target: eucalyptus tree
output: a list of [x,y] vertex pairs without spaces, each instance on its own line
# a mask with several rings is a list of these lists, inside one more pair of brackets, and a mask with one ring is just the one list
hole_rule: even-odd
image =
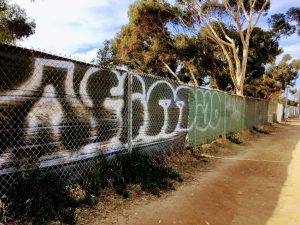
[[[220,47],[228,65],[230,77],[237,95],[243,95],[244,86],[249,52],[249,44],[253,30],[254,30],[261,17],[270,7],[270,0],[208,0],[204,1],[200,0],[177,0],[177,5],[184,13],[179,16],[179,23],[187,29],[196,34],[200,31],[213,43]],[[236,41],[237,37],[240,41]]]
[[197,59],[201,58],[199,55],[201,51],[197,37],[193,37],[183,32],[174,32],[172,24],[177,17],[176,8],[171,5],[167,2],[163,0],[138,0],[130,6],[128,13],[129,19],[129,23],[123,26],[115,38],[111,41],[112,49],[115,54],[115,63],[125,65],[129,68],[144,73],[152,73],[161,76],[175,78],[179,83],[191,81],[197,85],[203,82],[203,78],[197,68]]
[[300,36],[300,8],[298,7],[291,7],[285,14],[283,13],[278,13],[271,15],[269,19],[268,17],[268,22],[274,35],[278,38],[282,37],[283,36],[289,36],[293,34],[297,31],[298,31],[298,35]]
[[[194,12],[185,1],[178,1],[174,6],[163,0],[138,0],[131,5],[128,12],[129,20],[128,24],[123,26],[115,38],[106,43],[103,48],[99,50],[98,61],[101,65],[110,62],[110,65],[123,65],[127,66],[129,70],[135,70],[142,73],[153,73],[160,76],[173,78],[180,82],[192,82],[196,85],[205,85],[208,81],[212,87],[227,91],[236,91],[235,81],[232,77],[231,68],[235,59],[229,47],[225,45],[225,49],[230,56],[231,62],[226,56],[222,45],[216,44],[208,33],[208,24],[202,24],[197,25],[197,21],[193,19]],[[269,31],[265,31],[257,27],[251,27],[251,35],[248,41],[246,70],[243,82],[247,85],[251,80],[260,78],[265,73],[265,64],[270,63],[281,53],[278,42]],[[217,36],[226,41],[226,36],[230,37],[234,44],[238,50],[238,60],[240,60],[240,67],[243,59],[243,48],[244,44],[239,31],[236,27],[226,24],[224,19],[221,27],[219,22],[211,21],[210,25],[215,32]],[[249,6],[245,5],[246,12],[250,12]],[[257,4],[255,10],[257,11],[262,5]],[[243,29],[242,35],[246,35],[247,30]],[[266,9],[270,6],[267,3]]]

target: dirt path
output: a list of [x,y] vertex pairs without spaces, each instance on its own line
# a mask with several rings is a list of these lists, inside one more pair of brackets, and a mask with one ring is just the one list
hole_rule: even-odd
[[[214,158],[217,162],[217,166],[211,171],[199,174],[194,180],[183,185],[166,197],[134,206],[131,207],[120,215],[114,223],[111,222],[107,224],[134,224],[138,225],[147,224],[182,224],[187,225],[191,224],[208,225],[263,225],[267,223],[270,225],[293,225],[300,224],[296,218],[300,211],[299,188],[290,188],[300,184],[297,174],[299,172],[300,158],[300,121],[294,121],[275,130],[271,135],[265,135],[243,146],[234,145],[234,148],[242,148],[243,153],[234,156],[222,158]],[[104,224],[102,221],[96,218],[91,218],[91,224]],[[297,195],[298,200],[290,204],[294,198],[289,195]],[[290,216],[281,216],[289,210]],[[296,174],[291,171],[297,170]],[[293,220],[286,219],[292,217]]]
[[299,173],[300,169],[300,140],[293,151],[292,160],[288,168],[288,175],[281,192],[277,206],[267,224],[268,225],[279,225],[283,224],[300,225],[300,218],[299,214],[300,210],[300,177]]

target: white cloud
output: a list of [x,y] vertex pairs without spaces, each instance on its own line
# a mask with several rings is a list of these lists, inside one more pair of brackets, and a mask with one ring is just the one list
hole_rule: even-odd
[[98,46],[97,48],[95,48],[86,52],[84,52],[72,54],[71,58],[74,59],[80,59],[78,60],[83,61],[89,63],[91,62],[91,60],[95,59],[96,54],[97,56],[97,52],[99,48]]
[[13,3],[16,3],[26,10],[27,15],[35,20],[37,25],[36,29],[36,33],[21,43],[24,46],[28,47],[39,48],[48,52],[70,55],[74,55],[88,62],[96,56],[94,54],[105,39],[111,39],[119,30],[122,25],[128,23],[127,14],[128,6],[135,0],[124,0],[120,1],[116,0],[56,0],[40,0],[33,2],[26,0],[13,0]]
[[269,12],[270,14],[279,13],[284,13],[291,7],[299,7],[299,0],[287,0],[289,1],[283,0],[271,0],[271,6]]
[[[128,6],[136,0],[44,0],[39,0],[32,2],[29,0],[12,0],[12,2],[18,4],[25,9],[29,17],[35,19],[37,26],[35,34],[22,42],[23,46],[28,47],[39,48],[48,52],[66,55],[70,55],[86,61],[89,61],[95,57],[97,50],[102,44],[104,40],[113,38],[123,24],[126,24],[128,20],[127,16]],[[286,53],[290,53],[294,57],[300,58],[300,51],[296,44],[299,43],[299,37],[295,35],[289,38],[280,40],[280,43]],[[270,14],[280,12],[284,12],[290,7],[297,6],[299,0],[289,0],[288,3],[283,0],[272,0],[271,5]],[[260,23],[261,27],[268,28],[264,19]],[[171,3],[175,0],[169,0]]]

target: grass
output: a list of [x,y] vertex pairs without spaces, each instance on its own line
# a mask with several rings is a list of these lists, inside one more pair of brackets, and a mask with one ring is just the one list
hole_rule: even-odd
[[5,204],[0,202],[3,206],[0,210],[1,215],[0,222],[7,222],[3,220],[8,218],[16,224],[22,224],[45,225],[52,221],[59,221],[65,224],[76,224],[76,217],[75,208],[83,205],[87,205],[91,206],[97,203],[101,194],[101,190],[108,187],[113,187],[116,193],[126,198],[130,196],[127,188],[129,184],[135,184],[140,185],[141,189],[155,195],[160,195],[161,190],[169,190],[174,189],[173,185],[173,181],[183,182],[181,176],[171,167],[166,164],[163,160],[149,156],[135,150],[131,153],[117,155],[115,159],[109,160],[103,157],[98,160],[90,170],[84,180],[80,181],[76,184],[66,186],[64,179],[56,173],[46,170],[39,169],[34,162],[34,160],[19,166],[19,170],[15,175],[16,182],[8,193]]
[[59,220],[66,224],[76,224],[75,206],[74,202],[67,191],[63,181],[57,174],[36,168],[32,168],[27,170],[17,172],[16,177],[16,182],[8,194],[8,211],[10,216],[22,224],[29,224],[29,223],[41,225],[47,224],[53,220]]
[[103,158],[99,161],[91,171],[89,178],[89,182],[85,185],[89,192],[99,195],[101,188],[111,185],[113,186],[117,194],[121,195],[126,198],[128,194],[127,188],[128,184],[136,184],[140,185],[141,189],[155,195],[159,195],[161,190],[168,190],[173,189],[172,179],[182,183],[182,177],[171,167],[159,160],[151,157],[136,150],[135,150],[130,154],[119,154],[113,161],[109,162],[107,159]]

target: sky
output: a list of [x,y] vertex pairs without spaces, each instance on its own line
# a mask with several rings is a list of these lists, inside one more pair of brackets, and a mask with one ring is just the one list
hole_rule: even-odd
[[[104,40],[111,39],[120,31],[121,26],[126,24],[128,21],[127,13],[129,5],[136,0],[35,0],[34,2],[29,0],[12,0],[11,2],[19,5],[24,8],[28,16],[36,21],[36,29],[35,34],[24,40],[19,43],[21,46],[34,49],[38,49],[50,53],[56,54],[83,61],[89,62],[96,57],[96,52],[102,45]],[[300,37],[295,34],[290,37],[280,39],[280,46],[284,49],[284,54],[289,54],[294,58],[300,58]],[[280,12],[285,13],[291,7],[300,7],[300,0],[271,0],[271,7],[268,14],[272,14]],[[265,19],[262,19],[259,25],[264,28],[269,29]],[[297,82],[297,87],[300,88],[300,78]]]
[[104,40],[113,38],[123,25],[128,22],[127,13],[129,5],[135,0],[36,0],[33,2],[29,0],[12,0],[11,3],[16,3],[26,10],[27,15],[35,20],[36,24],[35,34],[24,40],[19,43],[22,46],[37,49],[56,54],[64,55],[68,57],[74,58],[89,62],[95,58],[97,50],[101,47]]

